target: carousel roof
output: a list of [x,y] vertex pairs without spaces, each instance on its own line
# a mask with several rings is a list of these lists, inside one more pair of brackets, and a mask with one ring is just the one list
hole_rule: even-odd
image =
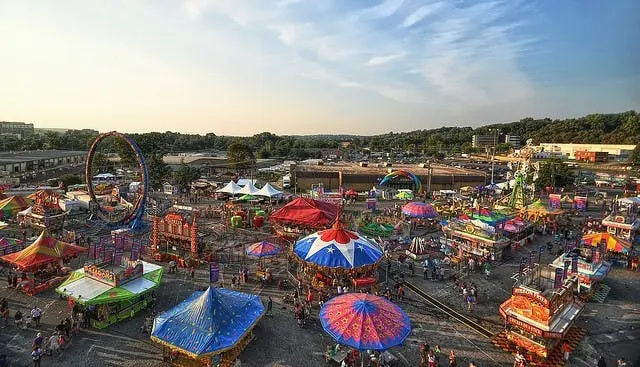
[[301,259],[306,262],[314,264],[321,267],[353,269],[369,265],[373,265],[380,261],[383,255],[383,251],[377,244],[354,232],[342,228],[337,221],[332,228],[316,232],[300,240],[295,244],[294,253]]
[[338,206],[332,203],[315,200],[314,199],[298,197],[273,213],[270,217],[271,220],[292,223],[302,225],[312,225],[316,227],[326,226],[332,223],[335,219],[339,210]]
[[423,202],[418,201],[414,202],[410,202],[402,207],[402,213],[408,217],[419,218],[437,218],[438,214],[434,207],[431,204]]
[[151,338],[155,341],[181,350],[192,356],[210,355],[220,353],[233,347],[250,331],[263,315],[265,311],[259,296],[221,288],[209,288],[205,291],[198,291],[175,307],[159,315],[154,321]]
[[0,201],[0,219],[4,219],[13,217],[19,212],[27,208],[28,205],[23,197],[17,196],[11,196]]
[[21,251],[2,256],[0,259],[17,267],[22,270],[34,270],[51,263],[55,263],[62,259],[66,259],[74,257],[86,250],[85,248],[67,243],[45,235],[44,230],[37,239],[30,245]]

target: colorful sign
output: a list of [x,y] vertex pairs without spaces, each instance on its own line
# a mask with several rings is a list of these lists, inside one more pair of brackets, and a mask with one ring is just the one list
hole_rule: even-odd
[[530,268],[534,268],[535,261],[535,257],[536,253],[535,251],[530,251],[529,258],[529,266]]
[[569,266],[571,265],[571,260],[566,259],[564,260],[563,275],[563,279],[567,279],[568,275]]
[[562,268],[556,268],[555,271],[554,284],[554,288],[557,289],[562,288],[563,282],[563,274],[564,272]]
[[214,283],[218,282],[219,278],[219,264],[216,262],[211,262],[210,265],[210,283]]
[[549,204],[550,208],[555,208],[553,209],[561,208],[561,195],[559,194],[550,194],[549,197]]
[[525,288],[517,287],[512,288],[512,295],[517,296],[524,296],[539,303],[545,307],[549,307],[550,303],[549,300],[540,293]]
[[601,256],[600,248],[596,248],[594,252],[593,262],[596,264],[600,263],[602,261]]
[[543,336],[543,330],[540,329],[534,326],[515,318],[508,315],[507,319],[508,323],[509,323],[525,331],[537,336]]
[[587,197],[583,196],[575,196],[574,199],[574,208],[580,211],[582,211],[586,210],[587,204]]
[[579,255],[577,252],[573,252],[571,264],[571,272],[575,274],[576,273],[578,272],[578,265]]

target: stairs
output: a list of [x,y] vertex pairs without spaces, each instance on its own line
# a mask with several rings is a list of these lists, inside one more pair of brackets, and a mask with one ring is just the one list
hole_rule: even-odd
[[600,303],[604,303],[605,300],[609,293],[611,289],[610,287],[605,284],[601,284],[591,297],[589,301],[594,301]]

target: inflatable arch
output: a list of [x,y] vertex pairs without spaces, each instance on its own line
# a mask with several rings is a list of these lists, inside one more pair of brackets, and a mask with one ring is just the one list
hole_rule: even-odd
[[398,176],[403,176],[408,178],[412,180],[414,184],[417,193],[422,193],[422,184],[420,180],[416,175],[409,171],[403,170],[397,170],[392,172],[387,175],[380,181],[380,185],[384,185],[391,180]]

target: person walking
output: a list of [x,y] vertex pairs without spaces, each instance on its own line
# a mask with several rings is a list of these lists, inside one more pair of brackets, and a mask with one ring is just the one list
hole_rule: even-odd
[[475,361],[471,361],[469,364],[469,367],[477,367],[477,365]]
[[603,356],[601,355],[597,363],[597,367],[607,367],[606,362]]
[[21,328],[25,327],[24,326],[23,316],[21,311],[19,310],[17,310],[14,316],[15,323],[16,327]]
[[440,365],[440,356],[441,350],[439,345],[436,345],[434,351],[435,358],[436,364],[439,367]]
[[270,296],[268,297],[267,306],[266,315],[273,316],[272,311],[272,299]]
[[449,354],[448,361],[449,359],[449,367],[457,367],[457,361],[455,352],[452,349]]
[[404,300],[404,289],[401,284],[400,286],[399,284],[397,292],[397,297],[398,301],[400,301]]
[[31,312],[30,312],[32,320],[34,321],[35,325],[36,328],[40,327],[40,322],[42,311],[39,307],[35,306],[33,306]]
[[472,311],[473,297],[471,294],[468,294],[467,297],[467,311],[470,312]]
[[36,346],[34,346],[32,350],[31,355],[33,362],[34,367],[39,367],[41,366],[40,361],[42,356],[42,352],[40,347]]
[[565,340],[562,345],[563,357],[564,360],[567,361],[569,360],[570,354],[571,348],[570,350],[570,346]]
[[620,358],[617,362],[617,366],[620,367],[626,367],[627,365],[627,364],[624,358]]

